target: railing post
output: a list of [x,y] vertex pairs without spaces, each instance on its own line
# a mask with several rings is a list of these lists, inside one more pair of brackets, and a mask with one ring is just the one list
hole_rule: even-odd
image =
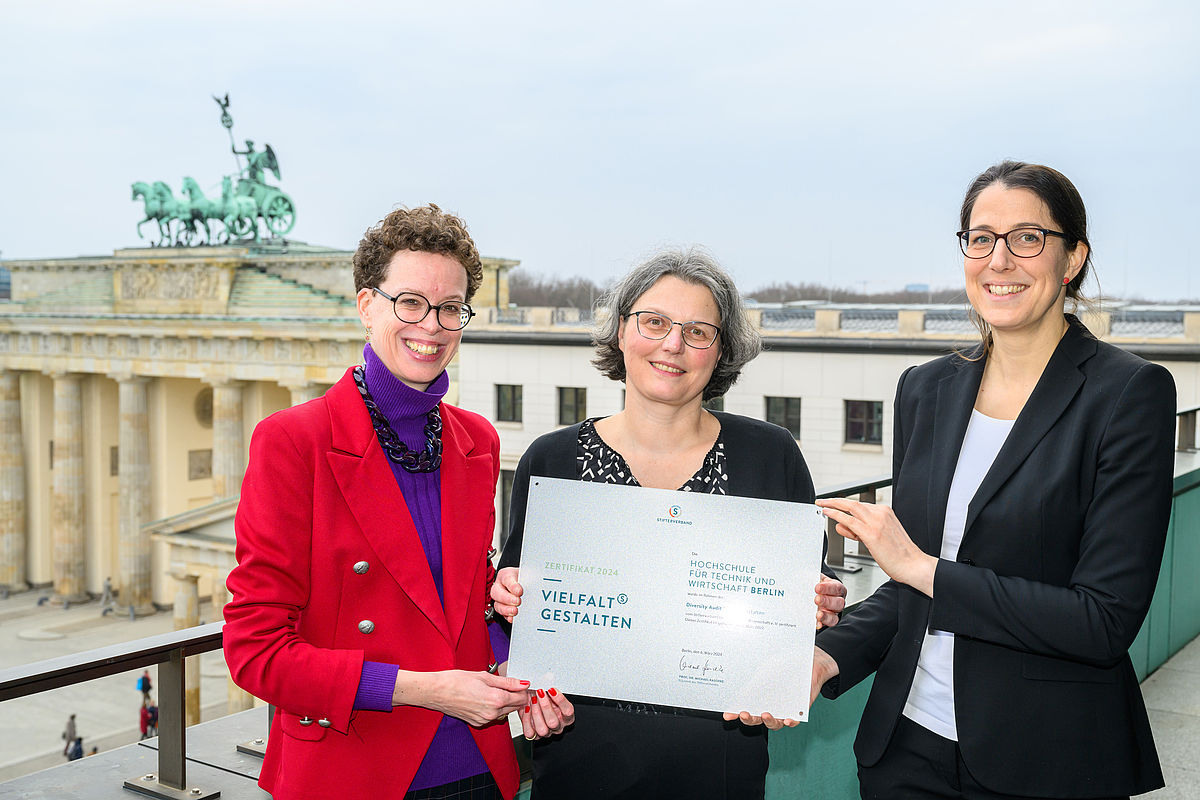
[[[877,488],[871,487],[858,494],[858,499],[860,502],[874,504],[877,502]],[[874,559],[866,547],[860,544],[858,551],[854,557],[874,563]]]
[[1180,452],[1196,452],[1196,423],[1197,409],[1190,409],[1177,414],[1178,428],[1176,450]]
[[853,574],[861,571],[862,567],[854,564],[846,564],[845,557],[845,539],[835,531],[836,523],[833,519],[827,519],[827,529],[826,536],[828,543],[828,549],[826,559],[827,565],[836,572],[847,574]]
[[236,751],[249,755],[255,756],[261,758],[265,758],[266,748],[275,712],[275,706],[269,703],[268,707],[266,733],[262,736],[246,742],[240,743],[236,746]]
[[836,533],[835,529],[836,523],[831,519],[826,519],[826,536],[828,544],[826,558],[826,563],[832,568],[839,570],[844,567],[844,541],[842,537]]
[[158,670],[160,691],[160,719],[165,719],[170,723],[159,730],[159,781],[172,788],[183,789],[186,783],[186,767],[185,662],[181,649],[171,652],[170,660],[160,665]]
[[126,789],[163,800],[209,800],[220,797],[220,790],[206,790],[198,787],[186,788],[185,658],[183,648],[178,648],[171,651],[169,660],[161,663],[158,670],[160,717],[158,744],[158,775],[145,775],[137,779],[128,779],[123,783]]

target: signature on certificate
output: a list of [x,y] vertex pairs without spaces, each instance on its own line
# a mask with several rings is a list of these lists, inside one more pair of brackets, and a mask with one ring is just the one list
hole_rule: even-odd
[[724,666],[719,661],[715,661],[709,658],[701,658],[686,653],[680,657],[679,667],[681,674],[690,674],[706,677],[724,672]]

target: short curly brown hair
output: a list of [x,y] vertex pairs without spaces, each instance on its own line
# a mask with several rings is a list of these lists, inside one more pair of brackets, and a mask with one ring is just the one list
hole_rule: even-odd
[[442,211],[437,205],[431,203],[414,209],[398,208],[386,216],[378,225],[367,230],[353,257],[353,272],[356,293],[364,288],[378,287],[385,278],[389,264],[395,253],[403,250],[445,254],[457,260],[463,267],[467,276],[466,300],[470,300],[480,286],[483,276],[481,258],[464,222],[458,217]]

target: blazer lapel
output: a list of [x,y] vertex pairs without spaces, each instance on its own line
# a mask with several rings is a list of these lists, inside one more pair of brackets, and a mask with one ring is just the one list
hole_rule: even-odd
[[469,613],[484,614],[484,608],[469,609],[468,603],[478,571],[484,568],[485,551],[491,542],[492,529],[487,523],[493,518],[494,506],[486,501],[495,497],[488,487],[494,480],[491,454],[485,449],[474,451],[475,443],[466,429],[443,407],[443,459],[441,469],[441,509],[444,607],[450,641],[456,644]]
[[965,539],[981,510],[1019,467],[1064,413],[1084,383],[1084,375],[1077,366],[1096,352],[1096,340],[1074,316],[1068,315],[1068,330],[1060,341],[1025,405],[1019,414],[1005,442],[969,505],[964,534]]
[[983,358],[973,361],[957,361],[955,371],[941,380],[938,385],[937,400],[933,418],[933,446],[929,479],[928,504],[928,553],[939,557],[949,493],[961,448],[982,377],[984,362]]
[[385,455],[379,445],[368,415],[349,372],[328,394],[332,429],[332,449],[327,455],[327,461],[336,481],[366,540],[395,581],[443,636],[447,636],[446,621],[427,559],[416,529]]

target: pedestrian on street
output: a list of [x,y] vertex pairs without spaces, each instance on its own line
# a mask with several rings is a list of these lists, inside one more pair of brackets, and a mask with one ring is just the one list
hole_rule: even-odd
[[137,688],[142,692],[144,701],[149,700],[150,693],[152,689],[152,684],[150,675],[148,670],[144,670],[143,675],[137,680]]
[[111,577],[106,577],[103,584],[103,592],[101,600],[101,615],[103,616],[116,611],[116,604]]
[[61,735],[64,743],[63,755],[69,757],[69,751],[73,742],[76,737],[76,729],[75,714],[70,714],[64,730]]
[[68,760],[71,761],[81,759],[83,756],[82,737],[76,737],[71,743],[67,755]]
[[149,698],[144,698],[139,713],[139,720],[140,740],[144,740],[152,736],[149,732],[150,724],[150,702]]

